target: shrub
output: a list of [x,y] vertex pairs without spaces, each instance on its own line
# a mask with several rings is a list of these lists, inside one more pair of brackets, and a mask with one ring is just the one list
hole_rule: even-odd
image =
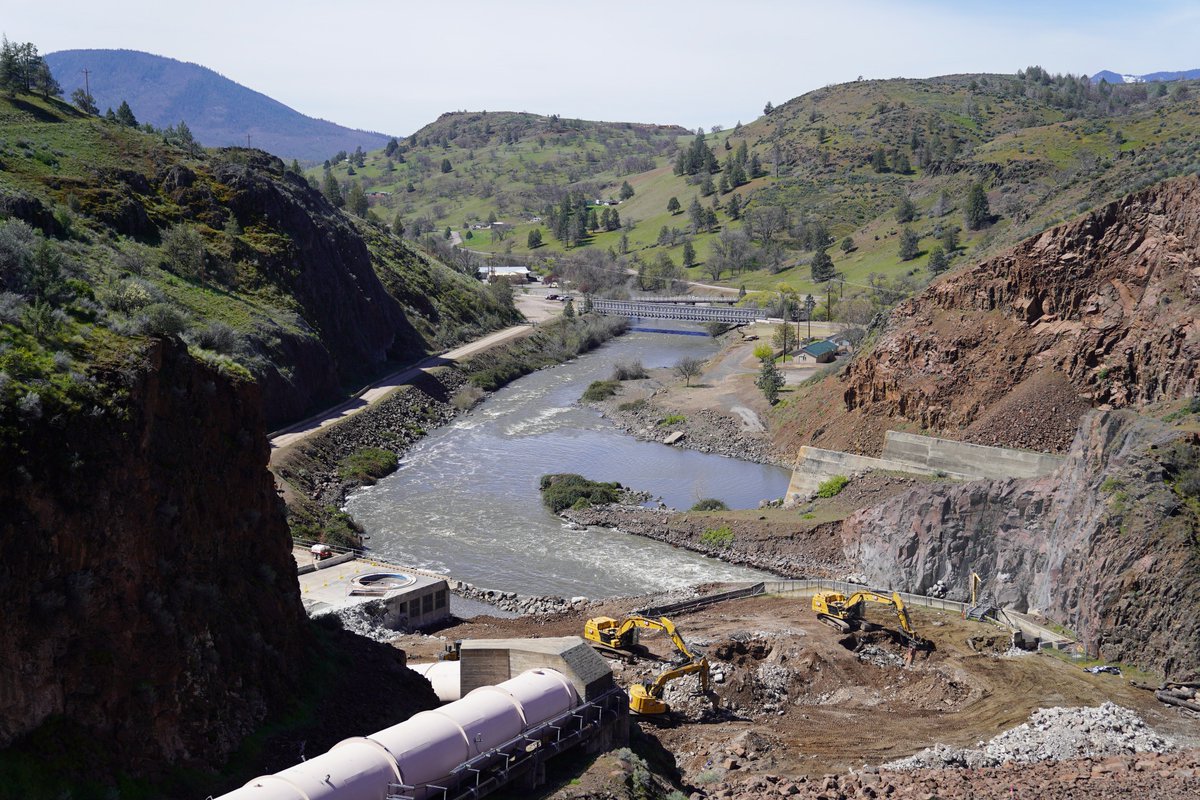
[[146,307],[141,318],[142,328],[145,333],[155,336],[169,336],[181,334],[188,328],[188,321],[184,314],[173,306],[167,303],[155,303]]
[[820,484],[817,491],[817,496],[823,498],[830,498],[840,493],[849,482],[848,477],[841,475],[835,475]]
[[582,395],[582,400],[586,402],[598,402],[608,398],[616,394],[620,385],[617,380],[611,380],[605,381],[593,381],[585,390]]
[[698,501],[691,507],[691,511],[723,511],[728,510],[727,505],[721,500],[714,498],[706,498]]
[[338,474],[343,480],[354,481],[367,485],[373,484],[377,479],[393,472],[398,468],[398,457],[394,452],[380,448],[362,448],[341,461],[339,465]]
[[657,424],[664,427],[669,426],[678,425],[686,422],[686,417],[681,414],[671,414],[658,421]]
[[701,535],[700,540],[701,543],[708,546],[723,549],[728,548],[732,543],[734,539],[734,534],[730,526],[726,525],[715,529],[707,530]]
[[611,380],[618,381],[638,380],[647,378],[647,372],[640,360],[627,363],[623,362],[615,363]]
[[167,269],[186,279],[201,279],[205,278],[205,249],[204,240],[194,228],[184,224],[179,224],[173,226],[162,234],[162,252]]
[[465,411],[473,407],[484,398],[484,391],[477,386],[467,385],[455,393],[451,398],[450,402],[452,406],[460,411]]
[[638,411],[648,406],[649,404],[647,400],[643,398],[640,398],[632,401],[622,403],[618,405],[618,410],[629,412],[633,412]]
[[197,330],[194,334],[195,344],[202,348],[226,355],[234,354],[239,350],[241,341],[240,336],[232,326],[220,321],[213,321],[203,328]]
[[577,507],[581,500],[588,504],[600,505],[617,502],[622,485],[615,482],[597,482],[589,480],[578,474],[566,473],[542,475],[539,484],[543,502],[552,512],[557,513],[567,508]]

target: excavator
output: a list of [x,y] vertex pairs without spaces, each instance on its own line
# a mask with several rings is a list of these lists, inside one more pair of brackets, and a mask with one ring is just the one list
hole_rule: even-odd
[[666,685],[679,678],[698,673],[702,692],[708,695],[710,667],[706,657],[692,652],[672,622],[667,617],[653,618],[633,614],[620,621],[610,617],[599,617],[590,619],[585,623],[584,638],[605,650],[628,651],[637,646],[638,632],[642,629],[662,630],[668,635],[680,658],[677,664],[662,672],[652,683],[636,684],[630,689],[630,709],[632,713],[645,716],[664,715],[671,709],[662,699]]
[[928,646],[928,642],[917,635],[913,627],[907,610],[899,594],[894,592],[889,596],[885,593],[867,590],[856,592],[848,597],[838,592],[818,592],[812,598],[812,608],[820,621],[842,632],[848,632],[857,628],[863,620],[865,608],[869,602],[886,605],[893,607],[899,620],[902,632],[910,648],[923,649]]

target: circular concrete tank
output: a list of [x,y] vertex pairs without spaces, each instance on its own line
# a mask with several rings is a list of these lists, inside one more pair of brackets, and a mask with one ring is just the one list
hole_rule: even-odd
[[461,661],[439,661],[423,663],[408,663],[408,668],[417,672],[430,681],[434,691],[442,702],[452,702],[461,699],[461,688],[460,673]]
[[402,573],[384,573],[370,573],[355,577],[351,583],[357,588],[371,589],[381,591],[389,591],[404,588],[413,585],[416,581],[416,577]]

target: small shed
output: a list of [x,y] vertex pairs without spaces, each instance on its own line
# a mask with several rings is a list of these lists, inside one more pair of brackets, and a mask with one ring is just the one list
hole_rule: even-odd
[[800,352],[800,358],[805,361],[816,363],[828,363],[833,362],[836,358],[838,350],[837,344],[831,341],[825,340],[810,343],[804,346]]

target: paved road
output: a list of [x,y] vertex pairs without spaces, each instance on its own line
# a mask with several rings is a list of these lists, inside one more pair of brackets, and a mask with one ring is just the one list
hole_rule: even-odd
[[411,367],[388,376],[372,384],[359,395],[283,430],[275,435],[270,441],[273,452],[303,439],[322,428],[354,414],[381,400],[397,388],[411,382],[424,369],[451,361],[461,360],[491,347],[528,334],[533,328],[528,325],[520,325],[501,330],[441,355],[428,358]]

